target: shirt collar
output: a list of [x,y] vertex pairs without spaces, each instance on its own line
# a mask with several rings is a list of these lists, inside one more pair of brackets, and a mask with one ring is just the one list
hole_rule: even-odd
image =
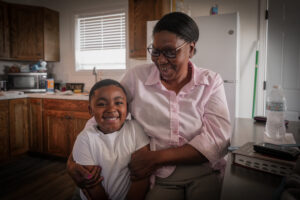
[[159,71],[154,63],[152,63],[152,64],[149,76],[148,77],[145,82],[145,85],[154,85],[160,83],[160,75]]
[[[209,83],[207,76],[208,71],[205,69],[199,68],[194,64],[190,61],[189,60],[188,66],[192,68],[192,80],[187,84],[190,84],[194,86],[197,85],[208,85]],[[145,82],[145,85],[153,85],[161,83],[159,70],[157,68],[153,62],[150,72],[150,73],[148,77]]]
[[189,66],[193,67],[192,68],[192,78],[191,83],[192,81],[193,85],[209,85],[208,76],[207,77],[208,71],[208,70],[201,68],[197,67],[196,65],[191,62],[189,62]]

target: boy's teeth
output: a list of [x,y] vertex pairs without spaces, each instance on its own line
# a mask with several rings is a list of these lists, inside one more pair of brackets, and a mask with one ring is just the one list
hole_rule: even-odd
[[117,119],[117,117],[103,117],[104,119],[113,120]]

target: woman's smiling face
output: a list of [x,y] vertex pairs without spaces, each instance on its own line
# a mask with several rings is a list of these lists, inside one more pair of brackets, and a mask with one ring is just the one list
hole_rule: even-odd
[[[168,31],[162,31],[154,34],[153,41],[153,48],[162,51],[172,51],[176,53],[176,58],[168,58],[162,53],[157,57],[152,56],[152,60],[156,65],[159,69],[161,78],[166,81],[174,81],[179,80],[186,75],[188,68],[189,57],[193,52],[191,47],[192,43],[186,43],[186,41],[177,37],[176,34],[172,33]],[[178,48],[177,52],[174,50]]]
[[126,96],[121,88],[114,85],[108,85],[110,86],[105,86],[95,90],[94,95],[93,95],[89,105],[89,109],[92,116],[94,116],[100,130],[104,133],[111,133],[120,130],[127,116],[127,103]]

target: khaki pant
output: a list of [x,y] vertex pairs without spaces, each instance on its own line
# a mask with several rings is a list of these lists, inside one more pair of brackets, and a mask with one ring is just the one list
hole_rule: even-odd
[[206,163],[201,165],[188,165],[177,166],[175,171],[170,176],[166,178],[162,178],[156,177],[155,184],[153,188],[149,191],[146,197],[146,200],[197,200],[201,199],[210,200],[218,200],[220,197],[222,180],[221,179],[218,171],[213,171]]

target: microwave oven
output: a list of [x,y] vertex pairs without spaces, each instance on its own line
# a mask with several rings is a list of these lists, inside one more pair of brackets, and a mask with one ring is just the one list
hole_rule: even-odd
[[8,84],[8,90],[14,90],[26,92],[46,92],[46,87],[47,73],[45,72],[41,73],[9,73],[7,74]]

